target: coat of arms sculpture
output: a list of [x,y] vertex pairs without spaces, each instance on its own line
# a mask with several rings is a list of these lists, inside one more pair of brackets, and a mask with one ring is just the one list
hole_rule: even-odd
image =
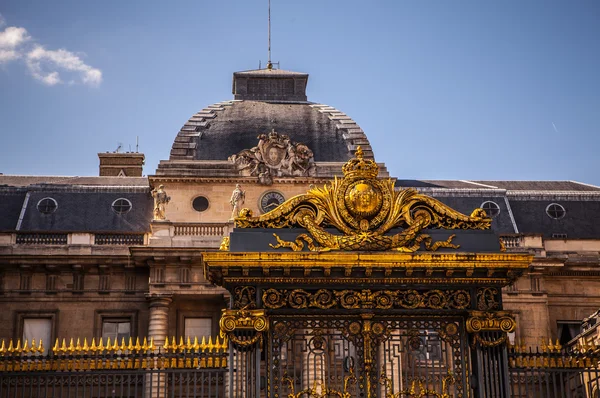
[[[405,252],[415,252],[423,243],[427,250],[434,251],[442,247],[459,248],[451,242],[456,235],[452,235],[445,241],[434,242],[431,236],[422,231],[428,228],[459,229],[489,229],[492,221],[481,208],[475,209],[469,217],[435,199],[411,189],[396,191],[392,180],[377,179],[378,167],[374,160],[364,159],[362,150],[359,146],[354,157],[343,166],[344,178],[335,180],[322,188],[311,188],[307,194],[295,196],[271,211],[259,217],[253,217],[250,209],[243,209],[235,220],[237,228],[274,228],[297,227],[305,228],[308,233],[302,233],[293,241],[284,241],[276,234],[277,243],[270,246],[274,248],[288,247],[295,251],[301,251],[305,245],[312,251],[344,250],[349,251],[374,250],[395,250]],[[336,228],[341,234],[329,232],[328,227]],[[403,230],[394,233],[395,227]]]
[[242,176],[253,176],[258,177],[259,183],[266,185],[271,185],[274,177],[309,176],[314,176],[315,172],[315,166],[313,157],[313,153],[305,144],[293,142],[287,135],[279,134],[273,130],[267,134],[262,134],[258,136],[259,142],[257,146],[250,149],[246,149],[241,151],[237,154],[231,156],[227,159],[233,163]]

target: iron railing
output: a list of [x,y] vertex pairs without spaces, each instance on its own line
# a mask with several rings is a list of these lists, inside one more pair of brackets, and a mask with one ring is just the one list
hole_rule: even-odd
[[226,368],[228,359],[227,348],[228,341],[210,337],[207,339],[203,337],[199,343],[197,338],[184,340],[182,336],[178,343],[174,336],[169,343],[168,337],[162,346],[157,347],[151,338],[149,344],[145,337],[141,343],[139,337],[134,341],[130,337],[128,344],[123,337],[120,345],[116,340],[112,343],[110,339],[92,339],[90,345],[85,338],[82,345],[80,338],[75,341],[71,338],[68,345],[64,338],[61,345],[58,338],[52,349],[47,352],[42,342],[18,340],[15,344],[11,339],[7,345],[3,339],[0,348],[0,372],[41,371],[76,371],[132,369],[153,370],[173,369]]
[[17,233],[16,238],[16,244],[51,245],[66,245],[68,242],[68,233]]
[[118,397],[138,398],[179,397],[222,398],[225,394],[229,357],[227,340],[208,338],[200,339],[168,339],[158,348],[152,342],[129,339],[127,344],[123,338],[120,344],[109,339],[92,339],[89,345],[86,339],[67,342],[64,338],[61,343],[57,340],[53,348],[46,353],[43,343],[32,341],[2,342],[0,349],[0,397],[31,398],[63,397],[68,398],[95,398]]
[[144,234],[95,234],[94,241],[96,245],[144,245]]
[[512,389],[511,397],[515,398],[528,397],[560,398],[566,397],[579,398],[597,398],[600,393],[600,349],[594,345],[564,348],[557,344],[545,344],[534,349],[518,345],[509,347],[508,354],[509,367]]
[[226,369],[196,369],[140,370],[99,370],[83,372],[22,372],[0,373],[0,397],[31,398],[126,398],[181,398],[186,397],[209,398],[226,398]]

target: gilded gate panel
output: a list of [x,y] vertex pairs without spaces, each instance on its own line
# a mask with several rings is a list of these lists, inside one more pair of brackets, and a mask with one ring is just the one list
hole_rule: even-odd
[[362,397],[382,397],[391,398],[414,397],[468,397],[468,382],[467,384],[468,354],[463,322],[459,318],[375,317],[371,313],[352,316],[326,316],[312,317],[284,316],[272,318],[267,352],[269,396],[295,398],[336,396],[341,398]]

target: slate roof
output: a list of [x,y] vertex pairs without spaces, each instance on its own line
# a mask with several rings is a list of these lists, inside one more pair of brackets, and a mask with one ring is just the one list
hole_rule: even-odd
[[[569,239],[600,239],[600,222],[598,222],[600,215],[600,200],[592,201],[556,201],[548,200],[544,201],[530,200],[519,201],[515,200],[510,202],[511,207],[520,233],[542,234],[546,238],[552,238],[552,234],[566,234]],[[552,203],[557,203],[564,207],[566,211],[565,216],[559,219],[554,219],[548,216],[546,212],[546,207]]]
[[439,196],[433,195],[432,196],[456,210],[464,214],[469,215],[477,208],[481,207],[482,204],[487,201],[493,201],[500,207],[500,213],[492,219],[492,224],[491,228],[495,233],[511,234],[516,233],[513,222],[512,220],[504,197],[494,196],[487,196],[483,195],[480,197]]
[[[19,231],[50,231],[75,232],[79,231],[98,232],[136,232],[141,233],[149,231],[149,225],[152,215],[153,200],[148,193],[98,192],[63,192],[50,190],[31,192],[22,223]],[[58,205],[57,210],[50,214],[44,214],[37,210],[37,205],[40,200],[47,197],[55,199]],[[132,204],[132,208],[128,213],[118,214],[112,210],[112,203],[118,198],[127,198]]]
[[[573,181],[489,181],[445,180],[397,180],[395,186],[399,189],[411,187],[432,196],[465,214],[470,214],[473,209],[480,206],[486,201],[493,201],[500,207],[500,214],[492,220],[492,229],[498,233],[509,234],[514,233],[541,234],[546,238],[552,238],[554,234],[566,234],[569,239],[600,239],[600,187]],[[566,209],[566,215],[558,220],[549,217],[545,210],[550,203],[558,203]]]
[[372,148],[364,132],[350,117],[336,109],[327,105],[304,102],[290,102],[244,101],[232,100],[211,105],[192,116],[188,122],[183,126],[175,139],[171,151],[170,160],[227,160],[229,156],[254,147],[258,144],[257,136],[274,130],[279,133],[288,135],[293,141],[306,144],[314,153],[314,160],[318,162],[344,162],[351,158],[358,145],[362,147],[366,158],[373,158]]
[[108,177],[86,176],[81,177],[77,176],[31,176],[9,175],[0,175],[0,186],[24,187],[32,185],[49,184],[74,185],[91,186],[112,186],[135,187],[149,187],[148,179],[144,177]]
[[476,183],[488,185],[502,189],[511,190],[536,191],[600,191],[600,187],[593,186],[573,181],[473,181]]
[[403,187],[426,188],[447,188],[470,189],[476,189],[485,188],[480,185],[472,183],[472,182],[456,180],[398,180],[394,183],[396,187]]
[[[19,216],[23,215],[18,231],[68,232],[95,232],[140,233],[148,232],[152,214],[153,201],[151,197],[148,179],[131,177],[81,177],[0,175],[0,231],[17,231]],[[42,214],[36,206],[40,200],[47,197],[55,200],[59,206],[52,214]],[[128,199],[132,204],[132,208],[128,213],[118,214],[112,208],[113,201],[120,198]]]
[[0,231],[10,231],[15,230],[23,204],[27,191],[24,189],[9,189],[0,187]]

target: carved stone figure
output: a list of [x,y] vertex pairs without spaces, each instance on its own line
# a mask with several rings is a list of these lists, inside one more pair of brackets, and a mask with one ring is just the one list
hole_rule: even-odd
[[261,134],[257,137],[259,140],[257,146],[250,149],[246,149],[228,158],[233,163],[242,176],[254,176],[258,177],[259,183],[263,185],[271,185],[273,181],[274,176],[282,177],[299,176],[313,176],[315,173],[314,154],[305,144],[293,142],[287,135],[279,134],[273,130],[268,134]]
[[154,217],[154,220],[165,220],[166,218],[165,214],[166,206],[169,202],[171,198],[168,196],[164,190],[164,185],[160,184],[158,188],[153,189],[151,193],[154,200],[154,209],[153,213]]
[[231,200],[230,198],[230,203],[232,207],[232,214],[231,218],[232,220],[238,217],[240,211],[245,201],[245,191],[242,190],[240,184],[236,184],[236,186],[232,193]]

